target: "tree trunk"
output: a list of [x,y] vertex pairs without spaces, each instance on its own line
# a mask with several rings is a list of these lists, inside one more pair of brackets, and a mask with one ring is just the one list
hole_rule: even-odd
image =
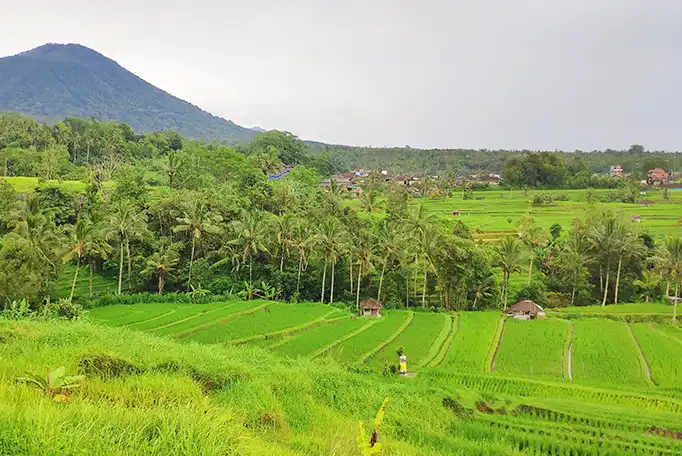
[[531,258],[530,260],[528,276],[528,285],[532,284],[531,283],[533,266],[533,259]]
[[603,296],[602,303],[603,308],[606,304],[607,297],[608,293],[608,289],[610,272],[610,258],[607,262],[606,268],[606,272]]
[[331,261],[331,268],[330,293],[330,297],[329,304],[333,303],[334,295],[334,286],[335,266],[335,261]]
[[478,301],[478,297],[476,294],[473,302],[473,306],[472,309],[476,309],[477,299]]
[[599,279],[600,291],[602,294],[604,289],[603,282],[603,273],[602,266],[600,263],[599,268]]
[[666,283],[666,290],[665,294],[666,298],[669,298],[670,294],[670,279],[668,279]]
[[504,306],[503,310],[506,312],[507,305],[508,287],[509,275],[506,271],[503,274],[503,300]]
[[192,271],[194,255],[195,255],[195,238],[193,234],[192,236],[191,254],[189,267],[188,280],[187,284],[188,290],[191,283]]
[[378,291],[377,300],[381,301],[381,294],[383,282],[385,271],[387,265],[388,257],[385,257],[384,260],[382,267],[379,284],[378,289]]
[[360,290],[360,287],[362,271],[362,264],[359,264],[358,269],[358,277],[356,287],[356,309],[359,313]]
[[249,289],[248,300],[252,300],[253,290],[253,274],[252,263],[253,255],[249,255]]
[[282,252],[280,262],[280,273],[283,272],[284,262],[284,252]]
[[303,257],[301,254],[299,258],[299,263],[297,281],[297,292],[300,292],[300,287],[301,277],[303,262]]
[[415,295],[415,299],[416,301],[417,285],[417,268],[418,260],[416,256],[415,257],[415,263],[413,277],[413,288]]
[[621,271],[622,261],[622,253],[619,257],[618,265],[617,270],[617,276],[615,285],[614,296],[614,304],[618,304],[619,283]]
[[352,294],[354,290],[353,279],[354,281],[353,274],[353,260],[352,255],[349,255],[349,266],[350,286],[350,290],[351,294]]
[[426,308],[426,293],[427,285],[428,273],[428,269],[425,269],[424,274],[424,283],[423,287],[422,304],[422,308]]
[[672,321],[672,325],[674,326],[676,322],[677,309],[678,291],[678,285],[676,282],[675,287],[675,295],[673,312]]
[[123,270],[124,254],[124,244],[122,239],[121,238],[120,247],[120,258],[119,269],[118,290],[118,295],[120,295],[121,294],[122,286]]
[[405,285],[406,283],[406,309],[409,309],[409,270],[408,273],[406,276]]
[[89,297],[92,298],[93,296],[93,275],[94,265],[94,261],[92,261],[91,260],[89,270],[90,268],[89,275]]
[[128,283],[128,290],[131,290],[131,256],[130,252],[129,239],[126,238],[126,248],[128,267],[128,275],[127,279]]
[[322,283],[321,294],[321,298],[320,303],[324,303],[325,292],[326,276],[328,261],[327,257],[325,254],[325,259],[323,273]]
[[79,256],[77,260],[77,265],[72,284],[69,300],[72,300],[74,293],[79,271],[81,261],[81,257]]
[[165,283],[165,271],[161,270],[157,273],[159,274],[158,283],[158,290],[159,294],[163,294]]

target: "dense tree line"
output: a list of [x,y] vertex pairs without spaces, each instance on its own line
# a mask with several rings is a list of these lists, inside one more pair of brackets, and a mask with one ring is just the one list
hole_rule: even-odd
[[[321,177],[335,171],[325,157],[310,157],[304,143],[290,133],[265,132],[250,143],[237,147],[188,141],[173,132],[137,135],[124,125],[72,120],[53,126],[43,126],[21,117],[5,118],[0,138],[6,169],[16,173],[25,166],[28,175],[63,178],[80,175],[86,189],[75,190],[46,181],[31,192],[18,194],[7,181],[0,181],[0,297],[3,306],[24,297],[36,307],[53,294],[54,285],[68,264],[73,268],[71,295],[80,274],[105,273],[116,277],[118,293],[133,291],[195,291],[331,303],[341,301],[357,305],[363,297],[377,297],[389,306],[455,309],[506,308],[513,300],[527,298],[553,305],[608,303],[678,297],[682,280],[682,242],[676,237],[655,242],[633,222],[592,203],[584,216],[568,227],[554,226],[547,232],[536,226],[533,217],[523,216],[517,227],[518,235],[491,246],[477,241],[467,225],[438,218],[416,203],[406,187],[379,179],[369,179],[357,210],[344,203],[348,192],[338,186],[320,187]],[[509,278],[521,271],[528,271],[528,281],[514,290]],[[554,158],[543,155],[550,173],[564,172]],[[50,154],[59,149],[64,156],[53,164]],[[283,178],[268,179],[284,169],[291,170]],[[36,155],[29,163],[16,150]]]
[[[637,180],[645,179],[647,170],[659,167],[672,171],[678,171],[682,164],[682,154],[662,151],[649,151],[636,144],[626,150],[580,151],[567,152],[549,151],[510,150],[432,149],[358,147],[336,146],[313,143],[310,149],[312,153],[330,157],[335,165],[344,169],[362,168],[372,170],[385,170],[398,173],[403,172],[423,175],[446,176],[495,173],[503,174],[506,168],[509,184],[517,186],[526,185],[533,186],[582,188],[593,187],[606,187],[616,185],[607,178],[596,178],[594,174],[608,174],[610,166],[619,164]],[[519,179],[517,167],[522,164],[532,169],[533,179]],[[528,166],[530,162],[535,162],[537,166]],[[542,174],[551,171],[546,177]]]

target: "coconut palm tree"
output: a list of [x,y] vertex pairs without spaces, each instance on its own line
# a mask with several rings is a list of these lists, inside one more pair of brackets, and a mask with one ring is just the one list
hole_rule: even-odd
[[148,234],[146,214],[138,210],[133,203],[127,200],[122,200],[115,208],[110,221],[110,227],[116,234],[119,241],[120,257],[119,264],[118,293],[120,296],[122,290],[122,286],[124,255],[124,248],[127,255],[128,269],[128,286],[130,287],[131,268],[130,239],[139,239],[144,237]]
[[528,216],[523,216],[519,224],[519,232],[521,240],[529,247],[530,253],[528,256],[529,260],[528,279],[528,284],[530,285],[532,278],[533,264],[535,257],[535,250],[547,242],[547,235],[541,227],[535,225],[535,219]]
[[494,251],[498,266],[502,267],[503,275],[503,288],[502,293],[503,297],[504,311],[506,311],[508,300],[509,281],[511,273],[517,272],[521,270],[521,264],[524,260],[524,256],[520,242],[516,239],[511,237],[506,237],[495,247]]
[[[268,245],[270,241],[271,229],[268,221],[264,218],[262,213],[255,210],[247,211],[243,210],[240,219],[232,221],[231,225],[235,236],[229,244],[237,246],[241,249],[241,258],[244,263],[248,258],[249,266],[249,290],[253,290],[253,257],[260,253],[265,253],[269,252]],[[249,291],[248,299],[252,299],[252,293]]]
[[572,291],[571,292],[571,305],[574,305],[576,291],[580,278],[585,272],[585,268],[593,259],[591,252],[591,245],[585,232],[577,228],[572,230],[560,254],[560,260],[564,267],[568,270],[572,277],[571,282]]
[[617,272],[614,293],[614,304],[618,304],[618,296],[620,284],[621,271],[622,267],[622,262],[624,258],[632,258],[643,257],[646,253],[646,248],[642,241],[632,227],[621,222],[621,235],[617,241],[616,250],[616,254],[618,258]]
[[382,208],[384,203],[379,194],[375,189],[370,189],[362,195],[361,199],[361,203],[363,210],[369,213],[374,212]]
[[380,255],[382,259],[382,265],[377,296],[377,300],[381,301],[381,295],[383,282],[386,269],[389,262],[391,260],[400,258],[400,250],[403,239],[403,233],[399,230],[395,224],[385,220],[380,228],[379,239]]
[[163,295],[166,277],[174,272],[179,261],[179,250],[181,243],[162,242],[158,244],[158,249],[147,258],[145,262],[145,267],[141,272],[141,276],[150,277],[156,276],[158,280],[158,293]]
[[295,225],[292,233],[291,242],[292,245],[298,253],[299,260],[298,261],[297,288],[296,287],[297,292],[300,292],[301,273],[307,268],[307,252],[314,240],[314,236],[310,231],[309,227],[306,221],[302,220]]
[[443,242],[442,237],[436,228],[429,224],[420,239],[418,245],[418,250],[423,262],[424,272],[424,280],[422,294],[422,307],[426,309],[426,295],[429,271],[435,271],[435,264],[437,259],[442,253]]
[[363,275],[372,271],[375,258],[376,258],[374,254],[376,241],[372,235],[368,232],[364,232],[355,239],[354,252],[354,257],[357,263],[358,271],[356,287],[356,308],[359,312],[360,292]]
[[333,217],[329,217],[320,224],[317,228],[317,232],[315,236],[315,243],[323,253],[324,257],[324,264],[321,294],[321,302],[324,302],[325,292],[326,277],[328,265],[331,263],[331,277],[330,304],[333,300],[335,265],[342,250],[344,242],[348,235],[337,218]]
[[201,200],[197,199],[188,209],[184,211],[183,216],[177,218],[178,225],[173,228],[174,233],[180,232],[189,233],[191,240],[191,251],[188,278],[187,284],[189,288],[191,281],[193,263],[195,255],[196,243],[206,233],[218,234],[222,231],[220,225],[223,220],[222,216],[216,211],[211,209]]
[[669,236],[671,237],[666,237],[664,244],[659,248],[658,252],[653,261],[660,270],[664,271],[667,276],[667,280],[673,284],[674,288],[673,306],[674,304],[672,323],[674,325],[676,321],[679,287],[682,280],[682,238]]
[[92,242],[91,240],[94,235],[95,227],[91,220],[86,215],[80,215],[77,219],[76,224],[68,229],[68,244],[67,251],[63,256],[64,261],[69,261],[76,258],[76,268],[73,279],[69,297],[70,301],[73,297],[78,277],[82,259],[84,258],[88,250],[88,245]]
[[291,214],[285,214],[285,215],[278,217],[275,224],[275,229],[279,251],[280,261],[280,272],[282,272],[284,268],[285,259],[289,252],[289,248],[293,246],[293,237],[295,228],[299,221],[296,217]]
[[650,303],[650,299],[655,299],[657,295],[660,296],[659,292],[661,281],[661,277],[656,271],[646,270],[643,273],[642,278],[633,281],[633,285],[640,291],[640,296],[644,299],[646,303]]
[[622,237],[623,231],[621,223],[611,214],[607,213],[593,226],[589,233],[589,237],[593,250],[600,259],[600,283],[601,281],[601,267],[605,266],[606,273],[603,288],[602,306],[605,306],[608,294],[610,271],[613,258],[617,253],[619,244]]

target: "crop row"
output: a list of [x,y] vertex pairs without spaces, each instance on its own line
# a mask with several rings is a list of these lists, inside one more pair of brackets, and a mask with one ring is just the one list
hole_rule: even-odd
[[459,328],[453,339],[445,360],[443,364],[443,369],[461,372],[481,373],[486,371],[486,361],[492,344],[498,341],[493,341],[499,324],[500,314],[495,312],[460,312],[459,317]]

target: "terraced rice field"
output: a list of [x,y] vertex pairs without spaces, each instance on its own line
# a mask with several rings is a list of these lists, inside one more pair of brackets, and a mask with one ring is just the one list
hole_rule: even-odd
[[365,361],[372,351],[380,349],[385,344],[390,342],[391,337],[399,335],[402,327],[407,324],[412,317],[413,313],[404,311],[393,311],[388,313],[382,318],[375,320],[371,327],[345,340],[329,349],[324,354],[345,363],[356,363]]
[[438,337],[445,332],[446,336],[451,324],[451,317],[445,314],[427,313],[415,313],[414,318],[402,333],[368,360],[369,365],[380,368],[389,364],[398,364],[398,358],[396,352],[400,347],[404,348],[404,352],[410,366],[423,366],[436,356],[437,352],[432,349]]
[[589,319],[574,321],[575,328],[572,353],[572,371],[574,380],[588,383],[605,384],[636,385],[643,386],[649,384],[636,343],[626,323],[603,319]]
[[664,386],[680,387],[682,384],[682,340],[677,339],[668,335],[667,333],[656,326],[642,323],[637,323],[631,325],[633,331],[641,348],[645,358],[650,368],[653,382],[657,385]]
[[498,330],[500,322],[500,314],[496,312],[460,312],[459,317],[459,327],[453,339],[445,360],[443,364],[445,369],[460,372],[484,373],[489,369],[489,362],[497,344],[499,336]]
[[494,372],[507,376],[519,376],[563,379],[563,368],[564,348],[569,325],[561,320],[550,320],[520,321],[512,319],[507,319],[500,347],[495,361]]
[[358,318],[353,320],[349,315],[347,318],[330,324],[318,326],[296,335],[282,340],[279,344],[275,341],[272,348],[275,352],[292,357],[309,356],[341,339],[342,338],[357,331],[367,329],[372,326],[375,321]]

